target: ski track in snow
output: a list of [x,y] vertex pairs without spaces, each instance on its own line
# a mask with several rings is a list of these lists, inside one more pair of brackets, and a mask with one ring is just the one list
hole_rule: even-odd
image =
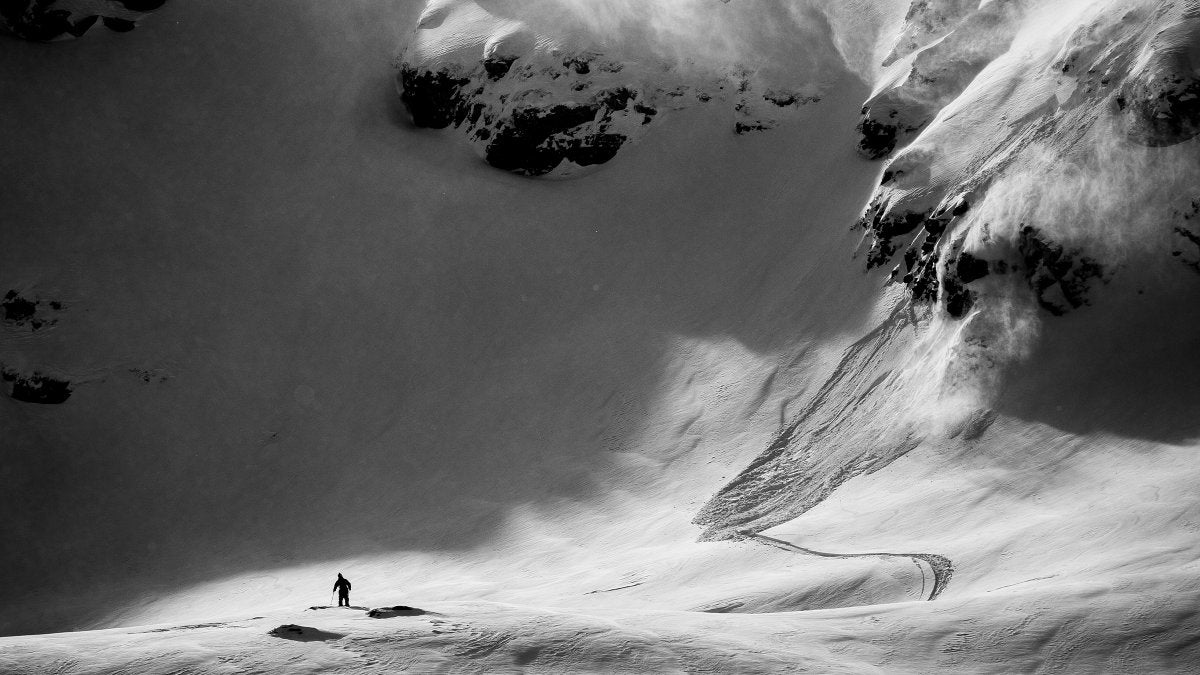
[[926,589],[925,582],[926,578],[924,569],[920,563],[927,565],[933,578],[933,584],[926,599],[933,602],[947,588],[954,572],[953,563],[947,558],[938,554],[916,553],[838,553],[822,552],[802,547],[783,540],[755,533],[744,532],[739,536],[767,545],[825,558],[860,558],[864,557],[901,558],[911,558],[922,571],[922,596]]

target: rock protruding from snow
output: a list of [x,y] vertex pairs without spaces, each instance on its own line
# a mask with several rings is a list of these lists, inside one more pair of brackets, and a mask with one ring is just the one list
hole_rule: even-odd
[[45,42],[70,39],[80,37],[98,23],[115,32],[127,32],[134,29],[141,18],[162,6],[167,0],[9,0],[0,4],[0,30],[24,39]]
[[887,157],[898,147],[912,140],[934,117],[944,107],[964,90],[981,70],[1007,49],[1015,33],[1014,11],[1011,3],[972,3],[955,0],[916,0],[911,3],[904,27],[891,54],[884,60],[883,65],[894,69],[893,80],[866,102],[858,128],[862,136],[859,152],[872,160]]
[[[485,161],[496,167],[527,176],[565,177],[612,160],[624,146],[640,138],[664,111],[709,104],[731,107],[732,131],[741,134],[767,131],[821,98],[820,74],[803,72],[790,77],[768,76],[737,62],[698,66],[687,59],[675,63],[652,50],[630,51],[629,45],[613,47],[586,31],[557,27],[563,34],[542,34],[520,19],[494,14],[473,0],[430,2],[397,60],[397,89],[414,125],[433,129],[453,128],[461,132]],[[810,48],[832,64],[835,48],[823,43]]]
[[285,624],[272,629],[269,634],[276,637],[302,642],[327,641],[337,640],[345,636],[344,634],[334,633],[311,627],[294,624]]
[[367,613],[369,617],[377,619],[410,616],[420,616],[428,613],[424,610],[404,605],[398,605],[394,606],[370,609]]
[[0,364],[0,380],[9,396],[16,401],[41,404],[59,404],[65,402],[71,395],[73,391],[72,383],[66,379],[46,374],[36,370],[26,371]]

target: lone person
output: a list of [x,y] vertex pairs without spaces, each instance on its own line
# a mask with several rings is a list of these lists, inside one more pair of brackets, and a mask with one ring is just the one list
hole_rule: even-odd
[[333,590],[338,592],[338,606],[350,606],[349,599],[349,594],[352,584],[339,573],[338,578],[334,585]]

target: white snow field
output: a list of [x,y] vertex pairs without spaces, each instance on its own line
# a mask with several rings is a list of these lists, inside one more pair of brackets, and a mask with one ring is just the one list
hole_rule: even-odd
[[[99,31],[63,13],[77,41],[0,40],[0,440],[0,673],[1160,673],[1200,670],[1200,4],[1127,0],[430,0],[222,0],[150,2],[58,0],[72,12],[109,12],[121,30]],[[42,21],[0,14],[0,28],[47,40]],[[337,573],[352,580],[351,608],[330,607]]]

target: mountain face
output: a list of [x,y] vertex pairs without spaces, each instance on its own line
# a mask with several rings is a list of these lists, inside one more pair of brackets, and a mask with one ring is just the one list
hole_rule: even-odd
[[[25,586],[4,592],[0,631],[17,634],[172,623],[188,630],[219,616],[289,617],[271,639],[297,639],[332,575],[344,571],[373,606],[436,603],[459,622],[391,633],[352,621],[315,627],[314,663],[342,664],[346,648],[374,663],[629,672],[699,669],[775,673],[799,662],[826,671],[1183,672],[1195,665],[1198,408],[1200,11],[1194,1],[997,0],[574,2],[554,0],[434,0],[425,4],[10,2],[0,26],[17,37],[1,44],[6,127],[0,171],[11,191],[0,209],[13,234],[0,256],[0,419],[6,440],[2,567]],[[113,670],[160,651],[184,669],[207,657],[128,633],[105,633],[109,653],[75,665]],[[75,643],[22,640],[3,668],[32,673]],[[50,46],[35,43],[82,34],[99,20],[119,31],[154,9],[157,16],[131,35]],[[267,632],[250,619],[211,623],[214,649]],[[225,654],[265,668],[286,653]]]

